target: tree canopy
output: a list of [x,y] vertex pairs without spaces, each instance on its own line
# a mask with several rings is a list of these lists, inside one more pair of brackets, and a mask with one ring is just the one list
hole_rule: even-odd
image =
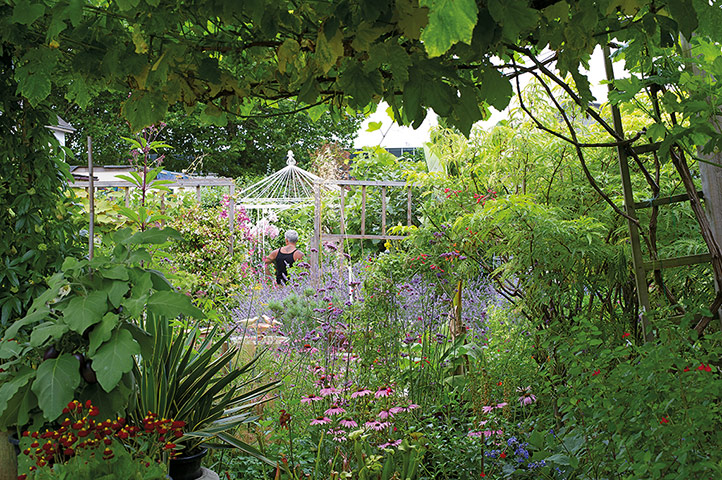
[[135,129],[162,120],[170,105],[203,106],[203,119],[224,126],[228,113],[248,118],[268,114],[259,110],[259,105],[288,111],[281,99],[295,99],[291,109],[321,110],[326,103],[338,111],[347,106],[362,109],[383,99],[391,105],[397,121],[420,126],[429,107],[467,134],[472,124],[486,116],[488,107],[505,108],[513,92],[508,72],[515,57],[550,50],[562,75],[570,72],[583,99],[591,99],[587,81],[580,70],[595,47],[613,39],[623,44],[628,68],[651,66],[659,48],[674,46],[680,33],[690,37],[692,33],[717,36],[722,13],[717,3],[700,0],[641,0],[565,1],[437,0],[255,1],[237,2],[230,0],[175,2],[161,0],[63,1],[3,0],[0,38],[4,57],[14,65],[13,74],[20,94],[33,106],[40,105],[56,87],[79,106],[87,106],[95,92],[111,89],[128,93],[122,112]]
[[[297,162],[307,168],[312,153],[325,144],[333,142],[346,149],[352,148],[352,142],[361,121],[362,115],[332,115],[328,112],[321,112],[320,118],[313,118],[305,111],[284,115],[273,115],[275,110],[263,106],[258,113],[265,112],[272,116],[241,119],[229,115],[225,126],[207,125],[201,118],[201,109],[193,109],[189,112],[177,105],[170,107],[164,119],[165,127],[160,135],[172,148],[164,151],[165,156],[164,165],[174,171],[188,170],[197,173],[211,173],[235,177],[251,174],[261,174],[284,167],[287,151],[293,149]],[[60,115],[78,130],[70,138],[68,144],[74,155],[70,163],[86,164],[87,136],[91,136],[93,141],[93,162],[98,165],[127,164],[129,145],[122,137],[127,137],[131,132],[120,111],[125,95],[111,92],[101,92],[87,107],[83,108],[59,98],[57,105],[65,105]],[[284,100],[281,104],[287,106],[292,101]]]

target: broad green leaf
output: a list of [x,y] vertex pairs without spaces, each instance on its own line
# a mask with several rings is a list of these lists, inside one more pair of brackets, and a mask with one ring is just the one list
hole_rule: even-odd
[[284,41],[277,51],[279,73],[280,72],[285,74],[289,66],[293,65],[293,64],[300,53],[300,46],[297,41],[289,38]]
[[108,297],[110,302],[114,308],[118,308],[120,305],[125,295],[129,290],[130,288],[127,282],[116,280],[112,282],[110,288],[106,289]]
[[62,337],[62,335],[68,331],[68,327],[65,323],[46,322],[34,328],[31,334],[30,341],[30,345],[33,347],[38,347],[46,343],[49,338],[52,338],[56,340]]
[[5,359],[19,356],[25,351],[24,347],[20,345],[17,341],[13,340],[2,340],[0,343],[0,359]]
[[41,2],[33,3],[27,0],[20,0],[14,5],[11,21],[14,23],[25,25],[30,25],[42,16],[45,12],[45,7]]
[[481,76],[481,93],[484,101],[495,108],[500,111],[504,110],[508,105],[513,93],[512,87],[510,81],[494,68],[487,68]]
[[382,125],[382,122],[378,121],[380,122],[369,122],[368,127],[366,130],[368,132],[372,132],[376,131],[380,129]]
[[382,94],[382,78],[381,73],[375,70],[365,74],[359,63],[354,63],[345,68],[339,79],[339,84],[346,94],[353,98],[348,103],[353,107],[362,108],[371,103],[374,96]]
[[50,311],[45,305],[38,310],[15,322],[7,329],[3,338],[6,339],[11,339],[15,337],[20,329],[25,326],[33,324],[43,320],[50,314]]
[[19,389],[27,384],[35,375],[35,370],[27,365],[23,365],[19,369],[17,373],[9,380],[0,385],[0,417],[7,407],[9,400],[16,394]]
[[101,270],[100,273],[104,278],[116,280],[128,280],[128,275],[127,268],[123,265],[114,265],[109,268]]
[[420,36],[429,57],[434,57],[444,54],[455,44],[459,42],[471,44],[473,31],[477,21],[478,9],[475,0],[421,0],[419,5],[429,7],[428,24]]
[[396,8],[395,15],[398,24],[406,37],[416,40],[420,38],[421,30],[429,23],[429,10],[425,7],[419,7],[417,0],[396,0],[395,3]]
[[140,348],[138,344],[127,330],[120,329],[113,332],[110,339],[101,346],[94,355],[90,356],[93,368],[97,376],[98,382],[106,392],[112,391],[117,385],[123,375],[132,369],[134,361],[133,356],[140,354]]
[[136,90],[132,94],[130,98],[124,102],[121,111],[123,115],[129,122],[133,131],[137,131],[156,122],[163,120],[168,108],[168,104],[161,95],[143,91]]
[[193,305],[189,297],[180,293],[172,291],[159,291],[152,294],[147,303],[147,307],[149,312],[169,318],[174,318],[181,314],[198,319],[204,318],[205,316],[202,311]]
[[107,294],[103,291],[95,291],[86,296],[82,296],[73,298],[63,312],[63,317],[67,325],[74,331],[82,334],[88,327],[100,321],[103,315],[107,310]]
[[182,239],[181,233],[171,228],[158,229],[154,227],[141,232],[137,232],[125,241],[126,244],[142,245],[149,244],[162,244],[168,242],[170,238],[177,240]]
[[323,29],[319,29],[316,46],[315,57],[322,73],[325,74],[335,65],[337,60],[344,54],[342,39],[343,41],[343,35],[341,31],[337,30],[333,37],[328,39]]
[[527,0],[490,0],[488,5],[489,11],[494,20],[502,26],[502,34],[505,39],[509,41],[516,42],[521,33],[529,30],[535,26],[541,13],[529,7]]
[[62,354],[58,358],[46,360],[41,363],[37,370],[36,378],[32,385],[32,390],[37,396],[40,408],[43,412],[43,416],[49,421],[53,421],[61,415],[63,409],[74,397],[74,393],[80,382],[79,361],[70,354]]
[[103,317],[101,322],[95,326],[89,335],[89,340],[88,355],[92,357],[96,352],[98,348],[112,336],[112,332],[118,324],[119,319],[118,315],[109,312]]

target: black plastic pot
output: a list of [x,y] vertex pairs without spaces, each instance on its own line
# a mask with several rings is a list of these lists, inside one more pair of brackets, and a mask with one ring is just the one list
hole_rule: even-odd
[[206,455],[208,451],[207,448],[201,447],[201,450],[195,454],[187,456],[181,456],[170,459],[169,466],[169,475],[172,480],[195,480],[202,476],[201,464],[202,460]]
[[10,442],[13,446],[16,454],[18,456],[20,455],[19,440],[17,436],[17,434],[13,434],[8,438],[9,444]]

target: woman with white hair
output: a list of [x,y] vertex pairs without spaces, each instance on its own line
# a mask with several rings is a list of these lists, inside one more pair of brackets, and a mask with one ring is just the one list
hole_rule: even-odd
[[298,233],[294,230],[286,230],[285,235],[286,245],[278,249],[274,250],[264,259],[265,265],[265,273],[270,276],[269,269],[269,265],[273,263],[276,270],[275,283],[279,285],[285,285],[287,278],[287,269],[303,257],[303,253],[297,249],[296,244],[298,240]]

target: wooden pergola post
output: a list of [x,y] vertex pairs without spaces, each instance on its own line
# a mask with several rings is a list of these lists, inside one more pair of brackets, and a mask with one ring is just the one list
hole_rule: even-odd
[[321,240],[321,213],[322,208],[321,199],[321,187],[320,180],[318,179],[314,181],[313,189],[314,191],[314,232],[310,247],[310,254],[312,278],[316,281],[320,278],[320,260],[321,254],[320,250]]

